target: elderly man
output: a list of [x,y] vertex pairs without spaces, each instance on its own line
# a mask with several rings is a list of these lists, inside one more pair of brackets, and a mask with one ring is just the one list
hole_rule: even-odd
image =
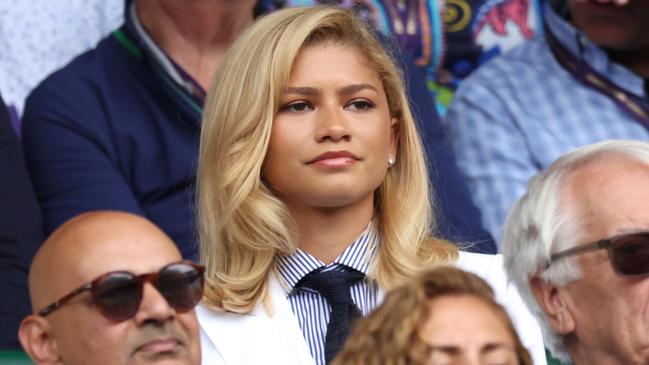
[[609,139],[638,139],[649,141],[649,104],[647,87],[649,72],[649,0],[547,0],[544,9],[545,32],[531,41],[484,65],[463,82],[454,98],[447,121],[459,168],[465,174],[476,205],[481,208],[484,225],[498,242],[507,213],[513,204],[524,192],[528,180],[560,156],[577,147]]
[[19,338],[25,350],[36,364],[174,364],[199,365],[200,351],[197,320],[193,309],[202,296],[203,268],[188,261],[182,261],[180,253],[172,241],[159,229],[143,218],[128,213],[106,212],[85,213],[69,221],[54,232],[38,251],[30,268],[29,287],[34,314],[23,320],[19,332]]
[[537,315],[545,328],[546,342],[555,356],[578,365],[628,365],[649,363],[649,211],[649,144],[635,141],[608,141],[580,148],[559,159],[544,172],[532,179],[527,192],[511,212],[504,231],[503,247],[507,271],[527,303]]

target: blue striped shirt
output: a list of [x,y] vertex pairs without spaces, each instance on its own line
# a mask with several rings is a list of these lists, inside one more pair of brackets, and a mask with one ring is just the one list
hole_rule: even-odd
[[[280,256],[277,262],[277,269],[284,282],[289,303],[297,319],[312,356],[318,365],[325,365],[324,343],[331,309],[325,298],[317,292],[306,288],[294,289],[295,285],[305,276],[311,272],[323,267],[327,270],[340,270],[344,267],[352,268],[367,275],[370,264],[375,256],[379,245],[379,234],[373,229],[371,222],[360,236],[336,259],[328,265],[306,252],[299,249],[291,256]],[[363,280],[350,288],[352,299],[365,317],[376,306],[377,300],[378,286],[374,283]]]
[[[544,37],[540,34],[532,40],[485,64],[462,83],[454,98],[446,120],[458,165],[467,179],[474,202],[482,211],[483,226],[499,241],[502,227],[509,211],[517,199],[525,193],[528,180],[562,155],[575,148],[608,139],[624,139],[649,141],[649,131],[605,95],[580,83],[557,62]],[[624,66],[611,60],[605,51],[572,25],[546,1],[544,15],[548,27],[564,47],[614,83],[640,98],[646,98],[643,78]]]

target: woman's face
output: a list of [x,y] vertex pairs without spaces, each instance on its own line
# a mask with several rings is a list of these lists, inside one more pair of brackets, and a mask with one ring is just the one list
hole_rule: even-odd
[[501,318],[495,311],[479,298],[469,295],[447,295],[432,300],[430,306],[431,314],[421,331],[421,336],[426,343],[432,346],[432,351],[427,365],[518,365],[514,339]]
[[389,167],[388,158],[396,159],[396,136],[397,120],[390,117],[386,95],[377,72],[369,65],[359,51],[348,46],[326,44],[308,47],[301,51],[293,67],[287,88],[281,97],[279,110],[273,124],[269,148],[263,170],[264,178],[278,196],[294,211],[311,208],[335,208],[355,206],[373,207],[373,193],[383,180]]

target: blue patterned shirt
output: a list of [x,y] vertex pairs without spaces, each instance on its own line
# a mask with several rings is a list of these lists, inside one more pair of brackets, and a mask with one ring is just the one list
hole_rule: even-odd
[[[367,275],[370,264],[375,256],[379,245],[379,234],[373,229],[371,222],[360,236],[336,259],[328,265],[306,252],[298,249],[296,253],[290,256],[280,256],[277,263],[277,269],[286,287],[288,300],[297,319],[310,351],[317,364],[325,365],[324,343],[331,310],[325,298],[317,292],[306,288],[294,290],[295,285],[305,276],[314,270],[325,267],[325,270],[340,270],[344,267],[352,268]],[[362,280],[350,288],[352,299],[365,317],[377,305],[377,299],[378,287],[375,283]]]
[[[507,213],[518,198],[524,194],[528,180],[563,154],[575,148],[607,139],[632,139],[649,141],[649,132],[606,96],[582,84],[558,64],[543,36],[536,36],[533,40],[486,64],[471,75],[459,88],[446,120],[458,165],[466,177],[474,201],[482,211],[483,224],[498,242]],[[610,60],[605,52],[570,24],[546,2],[543,12],[549,28],[567,49],[617,85],[641,97],[646,97],[643,79],[625,67]]]

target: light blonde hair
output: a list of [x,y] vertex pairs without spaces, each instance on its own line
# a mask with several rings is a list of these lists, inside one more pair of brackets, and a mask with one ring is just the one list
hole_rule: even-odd
[[249,313],[259,301],[266,299],[267,280],[274,268],[277,255],[293,253],[297,249],[295,224],[283,202],[272,193],[262,178],[262,168],[268,148],[272,125],[279,108],[280,98],[288,82],[292,66],[303,48],[330,43],[357,49],[378,73],[386,93],[391,116],[398,118],[398,158],[375,193],[375,220],[381,236],[379,252],[369,277],[388,290],[433,264],[457,259],[457,249],[449,243],[430,237],[433,222],[424,153],[408,103],[400,71],[392,58],[369,29],[349,11],[331,7],[283,9],[259,19],[238,38],[224,58],[206,100],[201,137],[197,183],[198,189],[198,213],[201,259],[206,267],[205,303],[212,307],[239,313]]
[[359,319],[343,348],[331,365],[423,365],[428,363],[431,347],[420,335],[427,319],[437,314],[431,312],[431,301],[446,296],[468,295],[477,298],[488,306],[512,338],[519,365],[532,365],[531,356],[520,340],[509,317],[504,308],[495,301],[492,288],[482,279],[476,275],[453,267],[440,267],[421,274],[410,282],[388,293],[384,302],[366,318]]

